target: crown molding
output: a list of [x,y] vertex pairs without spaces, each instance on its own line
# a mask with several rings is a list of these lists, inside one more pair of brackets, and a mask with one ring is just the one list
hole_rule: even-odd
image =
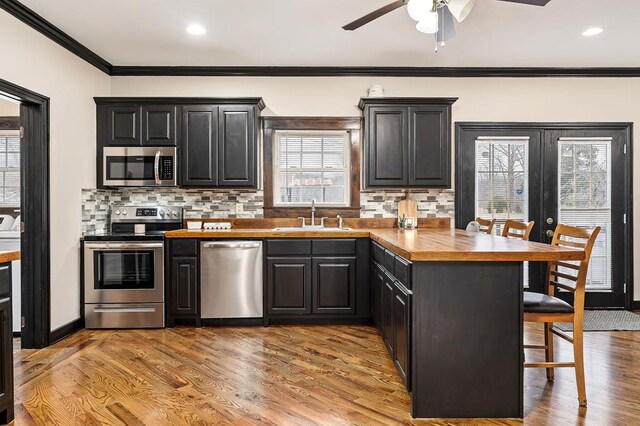
[[105,73],[110,75],[112,67],[110,63],[89,49],[35,12],[18,1],[12,0],[2,0],[0,3],[0,8],[4,10],[13,16],[79,57]]
[[486,78],[491,77],[530,78],[560,77],[631,78],[640,77],[640,67],[418,67],[400,66],[396,67],[384,66],[123,66],[113,65],[17,0],[0,0],[0,8],[7,12],[105,73],[111,76],[212,76],[227,77],[232,76],[249,77],[412,77]]

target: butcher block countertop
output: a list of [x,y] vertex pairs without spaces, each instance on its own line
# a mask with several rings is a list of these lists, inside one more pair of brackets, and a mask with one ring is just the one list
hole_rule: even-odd
[[20,259],[20,251],[0,251],[0,263],[5,263],[18,260]]
[[166,233],[166,238],[188,238],[207,239],[240,238],[370,238],[396,254],[414,262],[429,261],[529,261],[582,260],[584,255],[581,251],[569,248],[551,246],[551,245],[469,232],[462,230],[447,228],[429,228],[410,230],[404,230],[396,228],[384,228],[356,229],[348,231],[294,232],[275,231],[271,229],[255,229],[207,230],[184,230],[170,231]]

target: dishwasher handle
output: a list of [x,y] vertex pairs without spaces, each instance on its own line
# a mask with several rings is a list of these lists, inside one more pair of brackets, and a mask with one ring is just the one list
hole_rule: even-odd
[[242,249],[246,249],[261,248],[261,242],[232,241],[233,242],[209,242],[203,243],[203,248],[208,249],[223,248]]

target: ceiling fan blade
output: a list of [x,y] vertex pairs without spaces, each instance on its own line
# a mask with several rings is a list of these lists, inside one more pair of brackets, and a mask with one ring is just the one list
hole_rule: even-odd
[[342,27],[343,29],[348,31],[352,31],[359,28],[364,25],[401,7],[406,5],[408,2],[408,0],[397,0],[380,8]]
[[546,4],[550,2],[550,0],[501,0],[499,1],[504,1],[529,5],[541,6],[545,6]]

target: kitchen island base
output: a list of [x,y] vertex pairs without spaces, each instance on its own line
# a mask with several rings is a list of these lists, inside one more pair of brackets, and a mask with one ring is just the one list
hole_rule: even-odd
[[522,294],[523,262],[415,262],[413,267],[412,324],[412,417],[417,418],[523,418],[523,321]]

